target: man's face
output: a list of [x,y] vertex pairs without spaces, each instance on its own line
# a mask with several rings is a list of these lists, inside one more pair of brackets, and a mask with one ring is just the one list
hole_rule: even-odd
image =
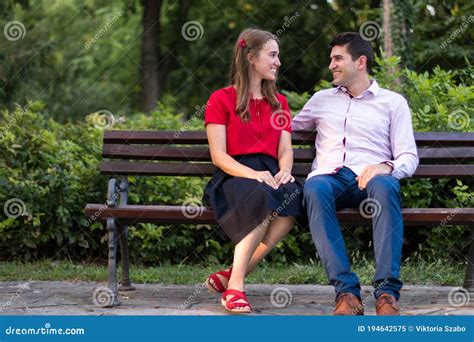
[[349,87],[356,81],[360,74],[360,68],[358,68],[359,64],[360,64],[359,59],[353,61],[351,55],[347,51],[346,46],[334,46],[331,51],[330,58],[331,61],[329,67],[333,75],[333,84],[339,86]]

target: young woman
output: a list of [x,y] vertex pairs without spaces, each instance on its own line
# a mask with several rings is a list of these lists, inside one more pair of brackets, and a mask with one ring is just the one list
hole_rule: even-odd
[[212,161],[217,169],[205,190],[205,198],[213,208],[220,227],[235,245],[233,263],[231,268],[214,273],[207,279],[207,285],[211,291],[223,293],[221,303],[228,311],[244,313],[251,312],[251,307],[244,291],[244,279],[269,252],[291,229],[295,217],[303,215],[301,186],[292,175],[293,155],[291,140],[291,114],[285,97],[277,92],[276,86],[277,72],[281,64],[279,58],[279,46],[277,37],[269,32],[256,29],[247,29],[241,33],[234,47],[231,68],[230,85],[211,94],[205,113],[205,123]]

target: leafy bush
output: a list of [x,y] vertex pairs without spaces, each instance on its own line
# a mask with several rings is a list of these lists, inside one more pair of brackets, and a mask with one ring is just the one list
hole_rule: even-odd
[[[13,112],[3,111],[3,120],[6,124],[2,130],[0,138],[0,181],[1,187],[0,202],[5,204],[8,200],[17,199],[19,212],[15,212],[13,207],[1,211],[4,219],[0,226],[1,258],[24,258],[29,259],[35,256],[58,254],[62,256],[69,255],[83,256],[99,246],[99,235],[95,231],[87,229],[84,225],[83,208],[85,203],[95,198],[100,198],[105,180],[98,176],[97,170],[101,148],[101,131],[83,124],[74,125],[70,124],[60,125],[46,117],[43,103],[33,102]],[[17,217],[4,217],[7,212],[15,214],[24,214]]]
[[[396,70],[399,60],[396,56],[388,59],[376,58],[380,68],[376,68],[375,76],[383,86],[403,94],[409,102],[411,110],[414,130],[419,132],[438,131],[451,131],[464,132],[473,131],[474,95],[473,89],[474,67],[468,63],[468,68],[460,72],[445,71],[436,66],[431,74],[419,73],[406,69],[396,72],[391,79],[386,71],[390,69]],[[472,179],[462,180],[442,179],[411,179],[402,181],[402,192],[404,206],[417,208],[432,207],[446,207],[451,208],[474,207],[473,188],[474,183]],[[469,247],[470,230],[460,226],[450,227],[444,227],[441,222],[432,229],[406,229],[406,236],[420,243],[419,248],[423,255],[434,258],[451,258],[464,261]],[[393,77],[399,77],[402,81],[399,85]]]
[[[11,112],[2,111],[0,137],[0,203],[7,204],[13,199],[21,200],[19,209],[25,209],[20,217],[6,216],[7,209],[3,211],[0,226],[0,259],[35,259],[47,257],[98,260],[107,258],[107,233],[100,223],[89,224],[84,216],[83,209],[86,203],[105,203],[107,178],[98,173],[101,156],[104,113],[92,113],[82,122],[60,124],[49,117],[46,106],[40,102],[30,102],[24,107]],[[412,111],[415,131],[459,130],[472,131],[473,92],[472,86],[473,68],[456,73],[435,69],[432,74],[419,74],[405,69],[397,70],[397,57],[379,60],[374,76],[382,86],[401,92],[408,98]],[[232,256],[232,245],[222,242],[214,226],[140,224],[130,228],[131,258],[136,263],[155,264],[169,262],[228,262]],[[473,207],[473,180],[422,179],[403,180],[402,193],[405,207]],[[207,179],[178,177],[130,177],[130,203],[163,204],[199,203]],[[460,261],[466,253],[468,232],[464,227],[441,227],[442,223],[435,229],[406,229],[407,237],[413,237],[417,243],[423,242],[418,252],[423,256],[435,258],[454,258]],[[116,118],[114,128],[145,130],[189,130],[202,129],[202,108],[196,108],[196,112],[189,118],[178,115],[169,103],[173,103],[173,99],[166,99],[152,115],[136,114],[124,119]],[[287,238],[277,246],[267,259],[279,263],[312,261],[315,257],[315,251],[309,231],[296,227]],[[371,229],[348,227],[357,239],[348,239],[348,250],[371,255]],[[285,92],[292,110],[299,110],[310,95]],[[467,114],[467,124],[459,125],[460,120],[452,118],[460,111]],[[321,82],[315,88],[328,87],[328,82]],[[392,77],[387,72],[390,68],[397,71]]]

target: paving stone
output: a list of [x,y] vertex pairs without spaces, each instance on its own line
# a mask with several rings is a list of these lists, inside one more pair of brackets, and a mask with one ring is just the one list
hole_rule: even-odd
[[[94,304],[93,295],[96,289],[107,286],[105,283],[56,281],[33,281],[29,282],[0,282],[0,315],[166,315],[228,315],[220,305],[219,294],[209,293],[203,284],[187,285],[134,284],[136,291],[120,292],[118,298],[120,305],[110,308],[105,308]],[[334,303],[334,290],[332,286],[318,285],[279,285],[249,284],[245,290],[254,309],[253,315],[331,315]],[[474,293],[459,293],[466,296],[464,301],[452,303],[449,299],[449,294],[456,288],[448,286],[429,286],[406,285],[401,292],[400,306],[402,315],[474,315]],[[362,287],[362,299],[366,305],[365,311],[367,315],[375,315],[372,287]]]

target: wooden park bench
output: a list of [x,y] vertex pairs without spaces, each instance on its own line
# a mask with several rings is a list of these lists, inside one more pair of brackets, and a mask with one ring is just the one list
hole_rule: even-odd
[[[117,299],[116,247],[120,241],[122,268],[122,280],[120,290],[133,290],[129,275],[128,226],[138,223],[174,224],[215,224],[212,209],[207,207],[189,208],[191,212],[198,212],[198,215],[189,215],[187,209],[180,205],[127,205],[129,188],[128,176],[177,176],[196,177],[211,176],[215,168],[211,162],[205,131],[180,132],[166,131],[118,131],[110,130],[104,132],[102,158],[100,173],[111,177],[108,184],[107,204],[86,204],[85,213],[89,219],[103,221],[108,231],[108,287]],[[469,178],[474,176],[474,133],[440,132],[415,133],[420,160],[420,164],[414,176],[418,178]],[[440,226],[441,222],[445,222],[444,228],[449,229],[449,225],[468,225],[471,230],[471,241],[464,287],[470,291],[474,289],[474,208],[459,207],[461,208],[403,208],[403,218],[406,229],[423,226]],[[315,155],[314,146],[315,132],[293,132],[294,156],[293,175],[304,178],[309,172]],[[370,218],[363,217],[357,209],[345,209],[337,212],[341,224],[364,225],[370,224]]]

